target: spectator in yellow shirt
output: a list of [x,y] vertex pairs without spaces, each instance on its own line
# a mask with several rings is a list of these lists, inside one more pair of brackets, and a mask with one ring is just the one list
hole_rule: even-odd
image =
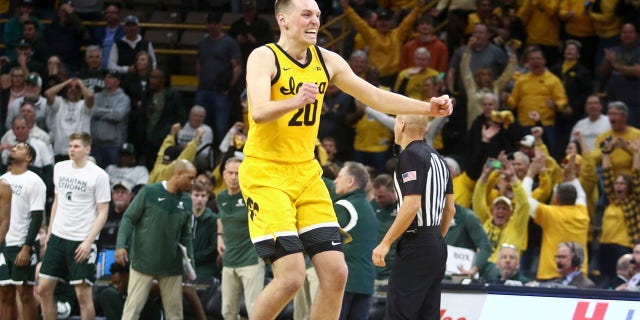
[[627,124],[628,108],[625,103],[619,101],[609,102],[607,114],[611,125],[611,129],[599,135],[596,139],[595,147],[592,154],[597,164],[602,160],[601,146],[605,140],[611,140],[613,141],[622,140],[626,143],[620,143],[621,148],[614,148],[609,156],[614,176],[624,173],[630,174],[632,165],[632,153],[628,147],[628,143],[640,137],[640,129]]
[[[514,244],[520,253],[526,249],[528,237],[527,232],[529,217],[529,205],[525,191],[512,166],[503,154],[500,159],[501,167],[500,171],[504,176],[505,182],[510,184],[512,191],[504,193],[492,201],[490,208],[486,200],[487,181],[489,174],[496,168],[487,164],[473,192],[472,201],[474,210],[477,214],[487,233],[492,247],[492,253],[489,259],[490,262],[496,262],[499,250],[499,246],[503,243]],[[498,161],[494,159],[491,161]]]
[[[600,148],[602,153],[602,164],[604,185],[609,204],[605,209],[602,219],[602,232],[600,236],[600,248],[598,252],[598,265],[602,276],[611,277],[616,275],[615,265],[618,258],[624,254],[631,253],[634,243],[640,242],[640,195],[639,191],[640,185],[640,156],[639,151],[640,137],[628,142],[620,138],[606,139]],[[613,172],[611,158],[614,149],[625,149],[632,152],[632,166],[627,168],[632,170],[632,174],[617,174]]]
[[367,22],[358,16],[354,9],[350,6],[348,0],[340,0],[346,16],[349,21],[362,37],[369,46],[368,55],[370,64],[376,67],[380,74],[380,80],[383,85],[391,87],[396,79],[402,46],[412,30],[415,21],[421,8],[424,4],[424,0],[419,0],[414,8],[399,24],[396,28],[392,28],[392,14],[388,9],[382,8],[378,9],[377,14],[377,19],[375,23],[375,28],[370,27]]
[[428,67],[431,56],[429,50],[423,47],[418,47],[414,53],[414,66],[405,69],[400,72],[395,82],[394,92],[402,94],[415,99],[422,99],[423,83],[425,79],[438,76],[438,71]]
[[554,150],[556,137],[554,125],[556,113],[563,110],[568,101],[563,84],[556,76],[546,69],[546,60],[543,52],[540,48],[533,46],[525,53],[527,62],[531,71],[518,77],[511,95],[506,102],[509,109],[515,110],[521,126],[525,129],[529,129],[536,125],[529,116],[530,112],[534,111],[538,113],[548,140],[548,146],[549,150]]
[[554,65],[559,57],[558,45],[560,44],[558,10],[559,0],[527,0],[522,2],[517,15],[522,19],[528,34],[527,41],[528,44],[538,45],[544,53],[550,65]]

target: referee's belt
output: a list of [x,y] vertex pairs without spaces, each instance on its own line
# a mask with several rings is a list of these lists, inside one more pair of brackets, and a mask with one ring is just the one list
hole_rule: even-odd
[[419,226],[407,229],[405,232],[405,234],[410,234],[408,235],[415,234],[418,232],[426,232],[435,231],[440,232],[440,227],[439,225],[437,226]]

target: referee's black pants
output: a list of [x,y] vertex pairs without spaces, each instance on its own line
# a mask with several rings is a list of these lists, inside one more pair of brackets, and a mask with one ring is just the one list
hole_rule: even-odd
[[447,247],[438,227],[419,227],[414,235],[403,234],[397,245],[396,255],[389,280],[387,296],[387,304],[385,319],[406,319],[410,320],[423,319],[440,320],[441,283],[446,269]]

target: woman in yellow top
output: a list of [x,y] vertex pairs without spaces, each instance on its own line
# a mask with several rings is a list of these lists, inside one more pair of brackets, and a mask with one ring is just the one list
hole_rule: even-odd
[[[640,156],[639,151],[640,139],[636,139],[631,142],[626,142],[621,139],[608,139],[601,145],[603,176],[605,190],[609,203],[604,212],[602,219],[602,232],[600,236],[600,248],[598,254],[599,269],[602,276],[616,276],[616,263],[619,257],[632,251],[633,245],[640,242],[640,185]],[[633,153],[632,174],[621,174],[614,176],[610,159],[610,153],[616,148],[626,148],[631,148]]]

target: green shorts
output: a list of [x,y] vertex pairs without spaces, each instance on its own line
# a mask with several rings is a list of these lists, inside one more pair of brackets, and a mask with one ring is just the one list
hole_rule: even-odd
[[73,241],[60,238],[52,234],[47,244],[40,271],[39,276],[45,278],[53,279],[61,281],[65,281],[72,285],[76,285],[85,282],[90,285],[93,285],[96,272],[97,247],[95,243],[92,245],[88,260],[78,263],[74,260],[76,248],[81,244],[81,241]]
[[18,254],[21,250],[23,246],[18,246],[2,247],[0,250],[0,286],[13,285],[35,285],[35,269],[38,261],[39,247],[39,243],[36,242],[32,248],[31,252],[30,261],[28,266],[15,266],[14,262]]

